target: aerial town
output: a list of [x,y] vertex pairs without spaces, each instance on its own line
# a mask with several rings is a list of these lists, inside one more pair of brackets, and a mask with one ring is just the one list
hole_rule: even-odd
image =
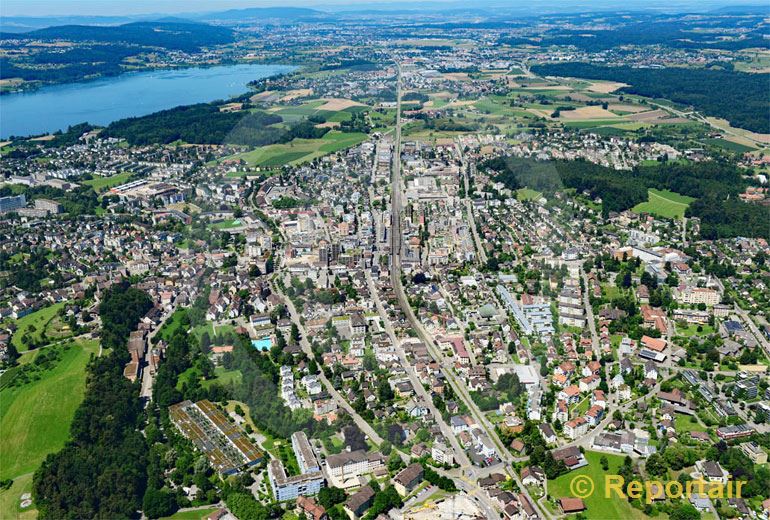
[[[85,123],[35,136],[2,135],[0,169],[0,518],[355,519],[766,519],[770,517],[770,129],[767,92],[770,57],[767,40],[737,45],[768,25],[749,10],[737,32],[725,30],[730,46],[668,45],[650,38],[627,46],[622,21],[550,15],[519,24],[437,24],[429,14],[415,26],[403,18],[282,21],[263,39],[251,22],[228,23],[225,14],[212,27],[237,33],[235,40],[143,57],[141,68],[236,63],[287,63],[292,71],[254,80],[237,96],[97,125]],[[652,74],[678,69],[759,84],[759,117],[725,99],[685,102],[636,80],[639,70]],[[16,69],[44,50],[38,36],[2,34]],[[689,18],[687,27],[732,27],[728,14]],[[609,48],[568,39],[583,29],[618,41]],[[665,40],[671,21],[645,18]],[[594,493],[575,492],[577,476],[595,483]],[[611,496],[605,474],[623,479]],[[42,76],[21,90],[48,89]],[[588,68],[625,71],[613,79]]]

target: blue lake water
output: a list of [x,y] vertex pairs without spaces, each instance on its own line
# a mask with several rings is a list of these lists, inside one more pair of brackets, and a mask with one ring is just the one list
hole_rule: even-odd
[[240,64],[200,68],[191,68],[172,70],[135,72],[91,81],[49,86],[27,93],[16,93],[0,96],[0,137],[33,135],[65,130],[68,126],[84,122],[103,125],[122,118],[143,115],[177,106],[223,99],[246,92],[247,83],[254,80],[291,71],[296,67],[285,65],[261,65]]

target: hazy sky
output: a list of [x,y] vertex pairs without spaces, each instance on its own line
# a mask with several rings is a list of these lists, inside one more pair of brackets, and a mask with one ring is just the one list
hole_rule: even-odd
[[[201,0],[0,0],[0,15],[13,16],[112,15],[125,15],[216,11],[235,8],[273,6],[339,7],[344,6],[348,8],[364,8],[371,5],[381,9],[384,5],[402,4],[406,2],[382,0]],[[595,4],[613,4],[620,8],[629,8],[691,6],[699,10],[707,5],[750,4],[762,4],[763,0],[566,0],[572,7],[579,6],[587,11]],[[538,3],[552,7],[564,1],[556,0],[476,0],[473,5],[531,6]],[[453,4],[458,7],[469,7],[468,1],[452,0],[422,0],[408,2],[410,9],[420,5],[441,4]]]
[[336,0],[323,2],[318,0],[291,1],[250,0],[88,0],[0,0],[0,14],[7,16],[89,15],[125,15],[132,14],[165,13],[200,12],[236,8],[270,6],[310,6],[324,4],[342,3],[349,4],[360,4],[365,2],[350,0]]

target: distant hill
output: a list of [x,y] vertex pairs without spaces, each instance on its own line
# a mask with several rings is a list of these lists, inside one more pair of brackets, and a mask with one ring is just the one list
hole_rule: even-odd
[[327,13],[313,9],[308,8],[288,7],[265,7],[263,8],[252,8],[234,9],[218,12],[214,12],[195,15],[195,19],[204,20],[237,21],[267,20],[296,21],[325,19],[331,17]]
[[137,21],[141,21],[137,17],[119,16],[82,16],[75,15],[71,16],[30,17],[28,16],[0,16],[0,33],[21,33],[28,32],[48,27],[67,25],[90,25],[113,26]]
[[107,43],[124,43],[152,47],[160,47],[172,50],[196,51],[203,47],[231,43],[234,39],[234,32],[229,29],[191,21],[175,19],[174,20],[150,22],[134,22],[117,26],[66,25],[45,28],[25,33],[0,33],[0,38],[30,38],[48,40],[60,39],[78,42],[95,41]]
[[770,15],[770,7],[766,4],[764,5],[744,5],[726,6],[709,12],[715,14],[728,15],[757,14],[766,15]]

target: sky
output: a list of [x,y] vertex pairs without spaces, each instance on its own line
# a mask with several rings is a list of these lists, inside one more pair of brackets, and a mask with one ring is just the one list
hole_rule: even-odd
[[[273,6],[295,6],[323,8],[354,8],[358,9],[374,6],[378,8],[389,5],[403,4],[403,2],[383,0],[368,1],[363,0],[266,0],[0,0],[0,16],[32,16],[36,17],[74,15],[115,16],[145,14],[166,14],[215,11],[237,8]],[[763,0],[674,0],[667,2],[660,0],[605,0],[601,3],[614,3],[621,8],[642,8],[655,4],[661,5],[670,4],[691,5],[695,7],[707,4],[716,5],[761,4]],[[458,6],[468,7],[467,1],[423,0],[408,3],[410,8],[419,5],[426,6],[453,3]],[[517,4],[525,6],[537,3],[530,0],[488,0],[480,3],[513,6]],[[570,5],[584,5],[587,12],[597,0],[571,0]],[[558,0],[553,0],[542,3],[552,5],[558,3]]]
[[361,4],[362,2],[354,0],[336,0],[324,2],[317,0],[288,1],[252,0],[89,0],[1,0],[0,5],[0,14],[4,16],[50,16],[73,15],[94,15],[107,16],[163,13],[168,14],[175,13],[215,11],[237,8],[273,6],[305,6],[310,7],[333,3]]

